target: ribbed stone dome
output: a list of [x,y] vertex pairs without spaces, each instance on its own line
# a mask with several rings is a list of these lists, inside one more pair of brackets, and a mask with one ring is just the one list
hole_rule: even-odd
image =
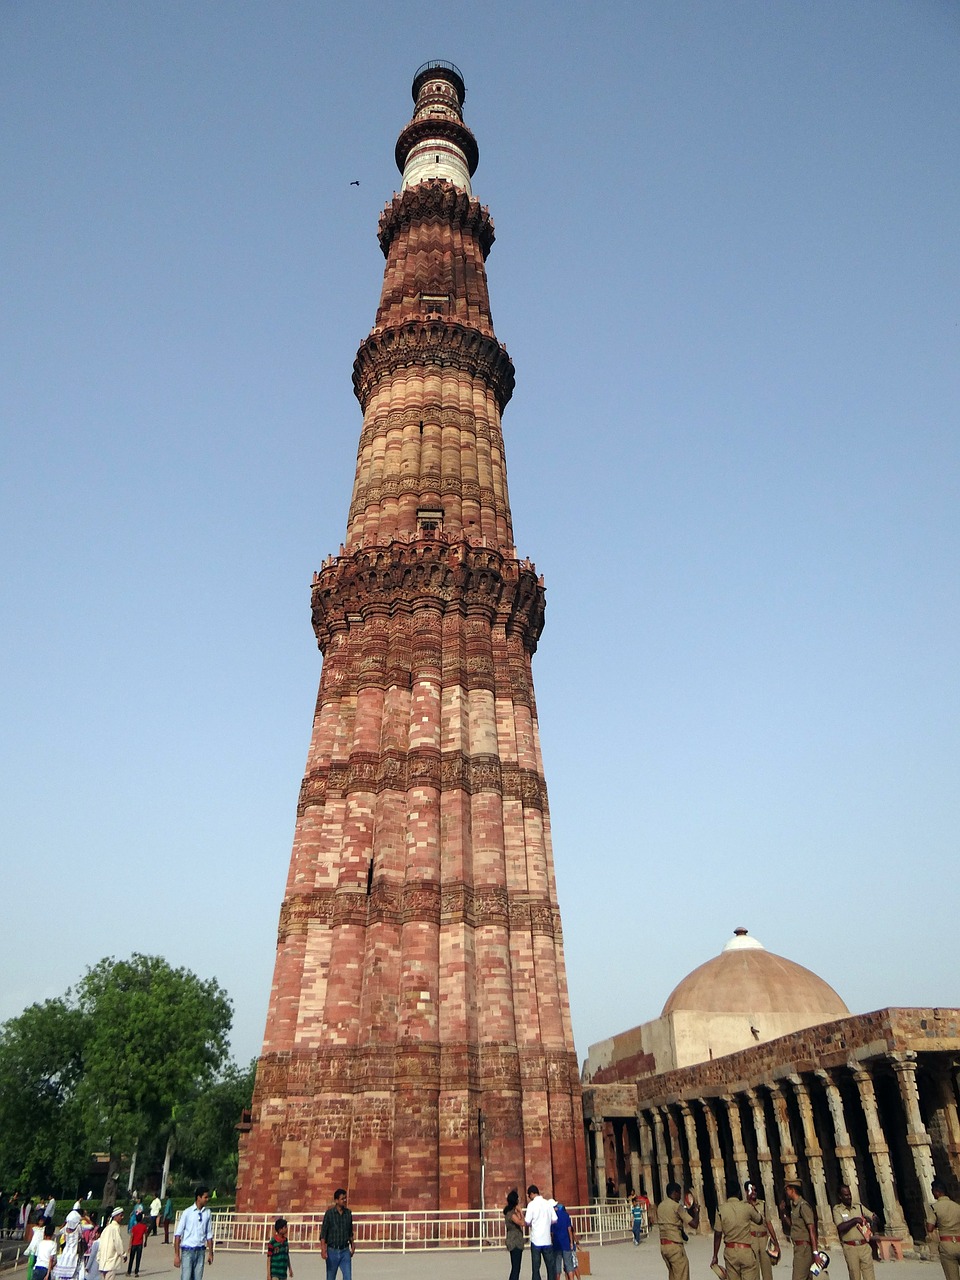
[[749,936],[746,929],[739,928],[720,954],[698,967],[680,982],[667,999],[661,1017],[680,1011],[725,1014],[796,1014],[808,1019],[807,1025],[849,1016],[849,1010],[837,993],[813,972],[796,963],[767,951],[758,940]]

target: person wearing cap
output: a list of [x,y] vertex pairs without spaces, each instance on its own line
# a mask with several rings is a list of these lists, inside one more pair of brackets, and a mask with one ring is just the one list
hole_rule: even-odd
[[210,1198],[209,1188],[203,1185],[196,1187],[194,1204],[182,1213],[174,1233],[174,1267],[181,1270],[181,1280],[202,1280],[205,1258],[207,1263],[213,1265],[213,1230],[211,1214],[207,1205]]
[[764,1223],[761,1228],[751,1227],[751,1240],[762,1280],[773,1280],[773,1265],[770,1254],[767,1252],[768,1244],[772,1240],[779,1258],[779,1241],[771,1221],[767,1216],[765,1202],[759,1198],[756,1185],[750,1180],[744,1183],[745,1200],[759,1211]]
[[930,1185],[934,1201],[929,1211],[926,1226],[928,1236],[936,1230],[939,1240],[938,1250],[939,1260],[946,1280],[960,1280],[960,1205],[946,1194],[946,1185],[937,1177]]
[[836,1226],[850,1280],[875,1280],[874,1263],[869,1241],[878,1224],[876,1214],[861,1203],[853,1201],[851,1188],[843,1183],[839,1189],[839,1202],[832,1210],[833,1219]]
[[759,1267],[753,1246],[752,1231],[763,1225],[763,1217],[756,1205],[742,1199],[737,1195],[738,1187],[734,1184],[728,1187],[728,1198],[718,1206],[714,1222],[714,1245],[711,1267],[717,1267],[721,1238],[724,1244],[724,1269],[728,1280],[759,1280]]
[[700,1208],[694,1199],[689,1207],[681,1205],[682,1189],[677,1182],[669,1182],[666,1188],[666,1195],[657,1208],[657,1222],[660,1238],[660,1251],[667,1268],[669,1280],[689,1280],[689,1263],[684,1244],[687,1237],[687,1229],[696,1230],[699,1225]]
[[97,1258],[98,1269],[102,1280],[113,1280],[127,1256],[120,1230],[119,1224],[124,1212],[122,1207],[118,1206],[113,1209],[109,1223],[104,1228],[99,1238],[99,1248]]
[[793,1246],[792,1280],[806,1280],[813,1261],[813,1255],[818,1249],[818,1244],[814,1211],[802,1195],[802,1184],[797,1180],[788,1180],[785,1185],[786,1203],[781,1203],[781,1219]]

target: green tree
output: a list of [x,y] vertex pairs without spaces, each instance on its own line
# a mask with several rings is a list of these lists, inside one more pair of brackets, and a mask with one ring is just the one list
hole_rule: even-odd
[[[215,980],[202,980],[187,969],[175,969],[161,958],[135,954],[128,960],[105,959],[89,970],[77,985],[58,999],[32,1006],[0,1027],[0,1185],[36,1188],[40,1183],[72,1191],[87,1177],[91,1151],[109,1150],[111,1158],[106,1187],[112,1190],[121,1155],[150,1154],[173,1129],[174,1108],[184,1104],[188,1113],[208,1090],[227,1107],[230,1084],[245,1073],[226,1065],[233,1004]],[[210,1120],[199,1127],[197,1141],[209,1147]],[[180,1144],[185,1158],[192,1158],[187,1143]]]
[[88,1164],[81,1133],[81,1118],[76,1103],[76,1089],[83,1072],[83,1049],[87,1031],[84,1014],[63,997],[32,1005],[0,1028],[0,1185],[17,1185],[23,1190],[53,1180],[60,1184],[75,1182]]
[[113,1159],[121,1150],[131,1154],[145,1138],[170,1124],[175,1105],[207,1088],[227,1058],[233,1003],[214,979],[203,981],[187,969],[174,969],[162,958],[134,954],[127,962],[107,958],[88,971],[77,987],[78,1006],[90,1026],[83,1054],[85,1073],[76,1090],[90,1142],[109,1150]]

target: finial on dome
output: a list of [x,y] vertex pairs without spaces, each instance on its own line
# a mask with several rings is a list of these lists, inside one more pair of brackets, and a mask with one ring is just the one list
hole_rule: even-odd
[[749,936],[748,930],[743,925],[734,929],[734,936],[723,947],[723,952],[738,950],[765,950],[762,943],[756,938]]

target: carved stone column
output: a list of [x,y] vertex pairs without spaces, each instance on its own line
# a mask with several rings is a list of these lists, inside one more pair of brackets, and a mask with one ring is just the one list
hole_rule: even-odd
[[666,1147],[662,1117],[659,1108],[652,1108],[651,1112],[655,1139],[657,1164],[661,1188],[661,1196],[665,1197],[667,1184],[671,1180],[668,1171]]
[[907,1142],[911,1149],[924,1203],[928,1200],[930,1184],[935,1175],[931,1149],[932,1143],[921,1116],[916,1076],[916,1053],[911,1051],[889,1053],[887,1057],[896,1073],[907,1121]]
[[598,1199],[602,1200],[606,1199],[606,1181],[603,1124],[602,1119],[593,1118],[590,1123],[590,1129],[592,1141],[592,1153],[594,1177]]
[[840,1090],[830,1073],[824,1069],[819,1069],[814,1073],[822,1081],[834,1129],[836,1142],[835,1151],[840,1166],[842,1181],[849,1186],[854,1200],[858,1200],[860,1196],[855,1157],[856,1153],[847,1127]]
[[[719,1138],[716,1116],[708,1101],[704,1099],[703,1104],[710,1148],[710,1163],[712,1172],[714,1188],[718,1203],[725,1199],[725,1168]],[[719,1105],[718,1100],[713,1100],[714,1106]]]
[[[654,1207],[658,1202],[657,1189],[654,1183],[653,1172],[654,1155],[653,1150],[653,1139],[649,1121],[645,1112],[637,1111],[637,1118],[640,1154],[640,1159],[644,1191]],[[660,1192],[660,1199],[664,1195],[664,1190],[661,1185]]]
[[781,1161],[784,1177],[788,1180],[797,1178],[797,1156],[793,1146],[793,1140],[790,1128],[786,1098],[783,1092],[783,1085],[776,1081],[770,1088],[772,1104],[780,1142]]
[[628,1119],[624,1121],[624,1128],[627,1136],[629,1151],[629,1162],[631,1189],[634,1194],[638,1194],[640,1189],[640,1163],[637,1126],[635,1122],[631,1123]]
[[932,1073],[939,1100],[938,1110],[941,1124],[943,1147],[947,1155],[950,1167],[955,1177],[960,1177],[960,1118],[953,1081],[953,1073],[951,1069],[937,1066]]
[[795,1088],[801,1118],[806,1158],[813,1186],[818,1220],[818,1239],[822,1238],[828,1243],[836,1243],[837,1237],[827,1193],[822,1152],[813,1119],[812,1105],[807,1085],[798,1074],[792,1074],[788,1078]]
[[868,1132],[868,1146],[881,1192],[886,1232],[901,1239],[908,1238],[908,1229],[896,1193],[889,1151],[880,1123],[873,1080],[868,1068],[862,1063],[850,1061],[848,1065],[857,1086]]
[[697,1201],[702,1207],[704,1203],[704,1192],[702,1168],[697,1138],[695,1118],[687,1101],[679,1101],[678,1108],[683,1120],[689,1154],[689,1164],[692,1190]]
[[741,1191],[744,1182],[750,1177],[748,1160],[743,1141],[741,1120],[739,1106],[734,1095],[726,1094],[721,1096],[726,1109],[731,1132],[733,1147],[733,1156]]
[[752,1088],[745,1091],[750,1104],[756,1139],[761,1183],[768,1213],[775,1215],[775,1195],[772,1164],[772,1154],[770,1150],[766,1127],[766,1118],[762,1099],[757,1090]]
[[666,1130],[670,1139],[669,1163],[670,1163],[671,1178],[683,1187],[685,1183],[682,1150],[675,1118],[669,1106],[661,1107],[664,1117]]

